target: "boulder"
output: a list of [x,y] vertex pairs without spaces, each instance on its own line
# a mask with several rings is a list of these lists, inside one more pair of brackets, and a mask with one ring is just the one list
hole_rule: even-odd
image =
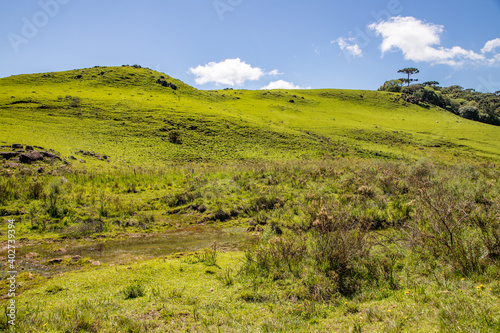
[[80,255],[76,255],[72,257],[71,256],[71,261],[74,263],[80,260],[81,258],[81,256]]
[[25,149],[27,150],[25,151],[32,151],[35,149],[31,146],[27,145]]
[[21,163],[29,164],[33,162],[43,160],[43,156],[37,151],[31,151],[29,152],[20,154],[19,157]]
[[62,159],[58,156],[50,152],[44,151],[46,152],[42,152],[43,157],[47,157],[47,158],[60,160]]
[[20,173],[22,174],[20,175],[27,175],[29,176],[33,174],[32,170],[28,168],[23,168]]
[[21,144],[12,144],[12,148],[15,149],[22,149],[25,147]]
[[0,152],[0,157],[4,158],[5,159],[10,159],[14,157],[16,157],[20,154],[17,152]]
[[170,86],[173,90],[177,90],[177,86],[175,84],[171,83]]
[[39,254],[35,252],[31,252],[27,254],[26,255],[25,257],[29,259],[38,257],[39,255]]
[[57,253],[65,253],[68,251],[64,248],[60,248],[55,251]]
[[63,259],[61,258],[57,258],[49,260],[48,259],[48,264],[51,265],[58,264],[62,263]]

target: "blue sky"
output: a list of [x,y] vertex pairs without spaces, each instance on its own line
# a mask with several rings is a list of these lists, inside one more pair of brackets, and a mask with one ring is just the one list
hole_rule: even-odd
[[18,74],[57,71],[97,66],[118,66],[124,64],[139,64],[168,74],[200,89],[209,89],[230,87],[248,89],[291,87],[314,88],[377,89],[384,81],[400,77],[396,70],[406,67],[417,67],[421,72],[415,76],[420,82],[436,80],[443,86],[456,84],[486,92],[500,91],[500,0],[432,0],[309,0],[146,0],[140,1],[118,0],[0,0],[0,77]]

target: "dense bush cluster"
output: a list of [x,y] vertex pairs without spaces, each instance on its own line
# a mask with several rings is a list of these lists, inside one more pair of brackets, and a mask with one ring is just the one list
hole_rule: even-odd
[[[458,277],[488,276],[494,279],[500,272],[500,199],[496,180],[490,171],[464,166],[453,168],[443,168],[427,163],[414,165],[387,165],[381,170],[373,166],[364,168],[347,178],[341,177],[336,181],[338,194],[334,196],[320,196],[319,201],[302,208],[306,210],[305,222],[299,228],[291,226],[280,236],[273,234],[271,228],[256,247],[248,251],[245,272],[251,276],[260,276],[275,282],[279,280],[294,286],[289,297],[302,299],[334,301],[340,297],[362,295],[372,290],[383,288],[396,289],[405,286],[405,275],[441,274]],[[355,214],[361,206],[364,214]]]
[[403,88],[401,80],[391,80],[386,82],[379,89],[379,91],[398,92],[402,93],[401,98],[408,102],[421,105],[430,104],[440,107],[456,114],[464,118],[494,125],[500,125],[500,92],[492,93],[484,93],[478,92],[473,89],[465,89],[459,86],[441,87],[437,85],[437,82],[433,82],[411,85]]

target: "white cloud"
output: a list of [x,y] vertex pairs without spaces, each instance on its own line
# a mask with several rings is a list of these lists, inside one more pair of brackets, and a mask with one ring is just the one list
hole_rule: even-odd
[[211,82],[215,83],[217,85],[227,85],[231,86],[240,85],[247,81],[256,81],[266,74],[263,70],[257,67],[253,67],[243,61],[239,58],[235,59],[227,59],[218,63],[214,62],[211,62],[204,66],[199,65],[195,68],[190,68],[189,71],[196,76],[195,82],[198,84],[205,84]]
[[496,39],[488,41],[482,49],[481,52],[484,53],[492,52],[498,47],[500,47],[500,38],[496,38]]
[[445,64],[453,66],[460,66],[466,63],[485,64],[492,64],[496,61],[493,59],[488,59],[483,55],[470,50],[466,50],[458,46],[447,48],[440,46],[441,41],[440,37],[444,30],[444,26],[425,22],[413,17],[405,17],[397,16],[385,21],[374,23],[368,26],[372,30],[378,35],[382,36],[383,40],[380,48],[383,54],[389,51],[400,50],[403,54],[405,59],[420,62],[428,62],[432,64]]
[[270,72],[266,74],[273,76],[281,75],[284,73],[281,73],[276,69],[275,69]]
[[277,80],[279,81],[274,81],[269,83],[268,85],[261,88],[262,90],[281,89],[312,89],[309,87],[305,87],[307,88],[301,87],[296,85],[291,82],[289,82],[282,80]]
[[354,37],[346,38],[340,37],[330,43],[337,43],[341,49],[341,50],[345,51],[351,55],[352,56],[356,57],[360,57],[364,54],[358,44],[355,43],[355,39]]

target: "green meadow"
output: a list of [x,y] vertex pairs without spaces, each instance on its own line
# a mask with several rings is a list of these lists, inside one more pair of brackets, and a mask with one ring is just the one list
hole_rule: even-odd
[[[7,272],[8,219],[16,220],[16,332],[287,332],[498,332],[500,328],[500,127],[464,119],[435,106],[411,104],[399,99],[400,93],[350,90],[198,90],[164,74],[145,68],[122,66],[16,76],[0,79],[0,151],[13,152],[12,144],[28,145],[53,157],[25,164],[18,157],[0,158],[0,228],[2,271]],[[8,331],[9,280],[2,279],[0,286],[1,301],[0,328]],[[176,245],[163,249],[158,238]],[[214,230],[225,235],[215,239]]]

